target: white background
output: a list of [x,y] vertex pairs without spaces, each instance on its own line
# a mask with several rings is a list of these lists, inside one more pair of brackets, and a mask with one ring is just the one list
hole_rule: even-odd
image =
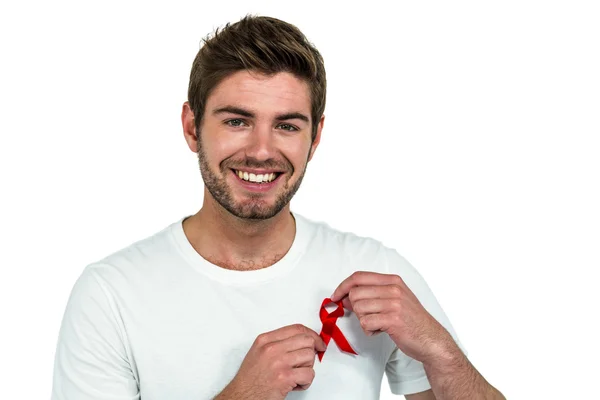
[[[385,2],[241,2],[26,1],[0,6],[0,84],[1,262],[0,399],[49,399],[57,334],[70,290],[85,265],[153,233],[182,216],[196,212],[202,203],[202,182],[195,155],[185,145],[180,123],[180,107],[186,99],[190,68],[202,38],[215,28],[251,12],[277,17],[297,25],[324,55],[328,77],[328,97],[322,142],[292,205],[293,210],[341,229],[376,238],[397,249],[422,273],[450,318],[475,367],[510,399],[592,398],[597,393],[599,349],[598,272],[600,265],[600,13],[594,1],[415,2],[396,4]],[[381,399],[393,399],[384,380]]]

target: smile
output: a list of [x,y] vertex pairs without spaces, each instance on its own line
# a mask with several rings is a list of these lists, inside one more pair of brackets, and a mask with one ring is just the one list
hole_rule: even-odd
[[258,174],[245,171],[241,170],[234,170],[233,171],[241,180],[254,183],[269,183],[277,179],[281,174],[280,172],[275,172]]

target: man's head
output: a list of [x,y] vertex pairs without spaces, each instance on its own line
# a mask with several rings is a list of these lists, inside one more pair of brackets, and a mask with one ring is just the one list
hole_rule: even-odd
[[219,205],[240,218],[265,219],[273,217],[287,205],[299,187],[307,165],[318,145],[323,124],[326,90],[326,79],[322,57],[295,26],[273,18],[248,16],[238,22],[216,31],[213,37],[205,40],[193,63],[188,92],[189,101],[184,104],[182,115],[185,136],[190,148],[198,153],[200,168],[206,188]]

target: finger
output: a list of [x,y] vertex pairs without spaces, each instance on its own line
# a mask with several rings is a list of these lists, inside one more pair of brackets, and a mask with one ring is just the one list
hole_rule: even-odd
[[387,285],[368,285],[355,287],[350,290],[348,297],[353,304],[360,300],[369,299],[390,299],[399,298],[402,293],[402,289],[398,285],[392,284]]
[[342,299],[342,303],[344,308],[350,310],[350,311],[354,311],[354,308],[350,299],[349,296],[347,296]]
[[262,345],[273,342],[277,342],[285,340],[297,335],[306,334],[316,338],[320,338],[316,332],[309,328],[301,324],[293,324],[268,332],[262,334],[257,337],[257,342]]
[[283,347],[285,351],[290,352],[305,348],[315,351],[326,351],[326,346],[323,340],[319,335],[304,334],[300,334],[278,342],[275,342],[279,344]]
[[377,314],[368,314],[360,317],[359,320],[361,326],[363,330],[368,335],[372,334],[377,331],[387,331],[388,327],[390,326],[391,322],[390,314],[385,314],[379,313]]
[[302,390],[306,390],[311,384],[315,376],[315,370],[311,367],[303,367],[297,368],[292,369],[292,378],[297,386],[292,390],[295,391]]
[[376,298],[374,299],[364,299],[353,302],[354,312],[359,316],[363,316],[368,314],[383,313],[387,312],[391,310],[393,306],[390,299],[384,299]]
[[374,273],[376,272],[357,271],[340,283],[333,293],[330,297],[333,302],[337,301],[347,295],[353,287],[367,285],[385,285],[394,283],[399,277],[397,275]]
[[310,367],[314,366],[316,353],[315,349],[307,348],[303,348],[285,354],[284,358],[286,365],[293,368],[302,367]]

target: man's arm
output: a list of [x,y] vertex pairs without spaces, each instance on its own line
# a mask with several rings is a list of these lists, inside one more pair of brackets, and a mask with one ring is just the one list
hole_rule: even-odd
[[405,395],[405,399],[408,400],[436,400],[436,398],[432,390],[431,389],[423,392]]
[[502,394],[485,380],[463,354],[456,359],[452,360],[445,364],[431,365],[424,364],[428,379],[433,389],[428,390],[423,392],[405,395],[406,400],[431,400],[454,399],[474,399],[497,400],[506,400]]
[[[424,368],[431,386],[434,397],[412,397],[406,396],[407,399],[414,400],[438,400],[471,399],[494,400],[506,400],[503,395],[483,378],[483,377],[470,362],[454,342],[449,343],[447,350],[441,352],[439,357],[423,363]],[[420,395],[427,396],[424,392],[414,395],[418,396]]]

